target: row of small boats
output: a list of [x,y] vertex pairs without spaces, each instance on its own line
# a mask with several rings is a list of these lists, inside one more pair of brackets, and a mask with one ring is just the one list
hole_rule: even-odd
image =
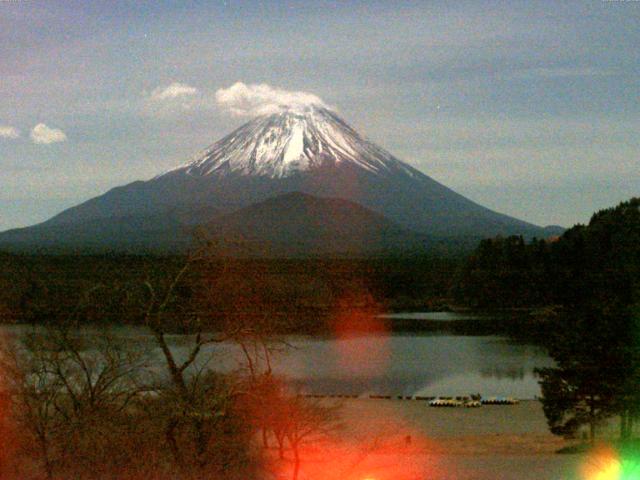
[[[376,395],[372,394],[368,396],[370,399],[385,400],[397,399],[400,400],[406,400],[427,401],[429,406],[436,407],[458,407],[475,408],[484,405],[514,405],[519,403],[519,400],[513,397],[504,397],[500,396],[488,397],[482,397],[479,395],[451,397],[406,396]],[[300,395],[310,398],[322,398],[351,399],[362,398],[357,395],[332,395],[312,394]]]
[[475,408],[480,407],[483,405],[514,405],[519,403],[519,400],[512,397],[492,397],[482,398],[460,397],[439,397],[429,401],[429,406],[436,407],[458,407]]

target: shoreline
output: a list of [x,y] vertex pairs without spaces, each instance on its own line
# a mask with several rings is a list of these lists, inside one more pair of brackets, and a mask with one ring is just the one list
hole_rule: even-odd
[[557,454],[560,449],[578,443],[552,435],[548,430],[540,402],[536,400],[525,400],[516,405],[489,405],[478,408],[430,408],[426,402],[352,398],[346,399],[317,399],[322,405],[340,405],[341,427],[324,446],[308,446],[301,472],[308,474],[309,478],[403,480],[429,479],[440,480],[574,480],[579,478],[580,467],[589,459],[583,454]]

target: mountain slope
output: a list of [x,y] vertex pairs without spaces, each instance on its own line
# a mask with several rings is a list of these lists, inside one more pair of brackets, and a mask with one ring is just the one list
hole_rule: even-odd
[[366,255],[393,252],[409,252],[431,246],[427,237],[404,229],[379,214],[352,202],[340,199],[316,197],[298,192],[294,192],[270,198],[216,219],[204,226],[210,235],[231,239],[241,239],[248,251],[279,256],[333,254]]
[[[300,192],[319,197],[338,198],[354,202],[384,216],[404,229],[438,237],[480,237],[517,234],[545,237],[549,234],[542,228],[490,210],[464,197],[396,158],[388,152],[362,137],[333,112],[319,106],[308,106],[254,119],[206,149],[192,161],[147,181],[139,181],[117,188],[63,212],[39,225],[21,230],[19,236],[24,239],[30,236],[33,243],[46,229],[55,243],[53,231],[57,228],[82,230],[82,225],[100,225],[136,222],[146,223],[170,219],[183,229],[208,222],[214,217],[227,214],[272,197],[293,192]],[[16,235],[16,231],[0,234],[0,242]],[[86,230],[81,236],[91,236]]]
[[[242,255],[291,256],[337,255],[364,256],[388,253],[407,253],[440,246],[426,236],[402,228],[381,215],[352,202],[340,199],[321,198],[297,192],[276,196],[214,219],[197,227],[210,239],[226,239],[227,253]],[[135,216],[112,219],[91,220],[75,224],[40,226],[35,228],[37,235],[33,236],[34,228],[18,229],[7,232],[0,237],[0,248],[24,250],[38,248],[50,251],[65,252],[83,250],[98,252],[113,250],[136,252],[152,251],[161,252],[184,251],[189,248],[196,233],[196,227],[183,225],[176,215],[159,217]]]
[[42,224],[32,227],[9,230],[0,234],[0,250],[19,251],[38,251],[48,253],[90,252],[124,251],[129,252],[143,252],[147,251],[164,252],[180,251],[188,249],[193,242],[192,228],[186,228],[175,215],[162,214],[153,216],[142,215],[113,218],[95,218],[67,224]]

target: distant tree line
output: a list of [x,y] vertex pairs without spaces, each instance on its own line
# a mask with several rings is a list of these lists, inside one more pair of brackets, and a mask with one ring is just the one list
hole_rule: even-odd
[[[210,293],[208,308],[210,315],[217,315],[219,324],[223,325],[230,317],[260,317],[266,308],[271,314],[297,321],[279,324],[288,332],[313,333],[326,330],[328,317],[332,315],[338,302],[346,308],[361,308],[366,297],[384,310],[411,309],[440,306],[449,302],[447,298],[455,272],[462,258],[439,258],[430,256],[374,258],[368,259],[248,259],[217,256],[211,260],[209,272],[216,271],[218,288]],[[147,281],[162,282],[179,271],[185,260],[183,256],[124,255],[119,254],[75,256],[59,255],[21,255],[0,253],[0,323],[49,323],[65,318],[76,306],[82,294],[97,285],[102,287],[92,291],[93,302],[86,303],[83,322],[91,323],[99,320],[122,324],[142,324],[145,320],[138,306],[147,293],[142,286]],[[204,280],[202,270],[194,269],[187,273],[176,294],[181,309],[198,309],[198,291]],[[353,304],[345,303],[344,292],[367,291],[361,298],[352,295]],[[175,328],[183,328],[176,319]],[[250,291],[251,301],[245,301]]]
[[482,241],[460,270],[453,291],[456,301],[477,308],[497,309],[506,308],[527,308],[554,305],[577,308],[607,304],[628,305],[635,301],[640,280],[640,213],[638,209],[640,199],[635,198],[614,208],[603,210],[593,215],[588,225],[576,225],[557,238],[537,239],[527,242],[521,236],[499,237]]

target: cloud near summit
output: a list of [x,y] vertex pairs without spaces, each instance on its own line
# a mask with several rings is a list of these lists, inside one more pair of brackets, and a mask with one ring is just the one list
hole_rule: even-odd
[[34,143],[39,144],[49,144],[63,142],[67,140],[66,134],[61,130],[56,128],[52,128],[43,123],[39,123],[31,129],[30,137]]
[[255,116],[276,113],[284,109],[297,108],[302,108],[309,105],[326,106],[322,99],[311,93],[300,91],[289,91],[273,87],[267,84],[245,84],[241,82],[237,82],[230,87],[218,89],[215,94],[216,104],[235,115],[242,116]]
[[156,87],[151,93],[150,98],[155,101],[160,101],[173,99],[195,95],[199,92],[196,88],[184,83],[178,82],[174,82],[165,87]]
[[18,129],[14,127],[6,125],[0,125],[0,138],[17,139],[20,135],[20,133]]

